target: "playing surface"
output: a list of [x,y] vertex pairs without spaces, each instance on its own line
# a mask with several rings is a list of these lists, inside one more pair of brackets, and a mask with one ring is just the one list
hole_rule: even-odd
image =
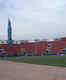
[[23,63],[28,63],[33,64],[46,65],[53,66],[66,67],[66,55],[63,56],[59,55],[57,56],[28,56],[16,57],[4,58],[0,58],[0,60],[6,60],[18,62]]
[[31,64],[19,63],[7,61],[0,61],[0,80],[66,80],[66,68],[62,67],[57,67],[49,66],[39,65]]

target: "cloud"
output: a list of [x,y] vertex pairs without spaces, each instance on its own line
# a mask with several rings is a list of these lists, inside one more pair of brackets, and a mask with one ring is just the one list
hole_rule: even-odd
[[[40,33],[41,35],[47,32],[50,34],[58,33],[58,32],[60,33],[65,32],[66,28],[66,10],[65,12],[66,6],[66,1],[64,0],[7,0],[3,1],[5,0],[0,0],[0,10],[1,14],[0,15],[0,20],[3,22],[0,22],[2,24],[6,23],[8,16],[11,16],[14,21],[14,18],[16,22],[15,33],[14,31],[12,32],[16,35],[19,34],[23,35],[21,34],[31,34],[31,35],[35,34]],[[25,38],[25,36],[22,37]]]

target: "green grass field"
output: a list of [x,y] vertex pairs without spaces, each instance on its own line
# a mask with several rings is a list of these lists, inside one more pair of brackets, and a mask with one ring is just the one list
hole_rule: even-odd
[[0,60],[6,60],[18,62],[26,63],[35,64],[46,65],[53,66],[57,66],[66,67],[66,55],[62,56],[58,55],[59,56],[32,56],[28,57],[30,56],[19,57],[5,58],[0,58]]

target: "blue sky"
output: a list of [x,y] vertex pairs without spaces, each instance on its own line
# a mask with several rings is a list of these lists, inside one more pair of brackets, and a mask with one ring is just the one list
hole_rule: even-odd
[[30,39],[28,40],[39,38],[37,39],[41,39],[48,38],[49,39],[57,37],[61,37],[66,36],[66,0],[0,0],[0,33],[1,31],[0,38],[3,39],[7,39],[7,30],[8,16],[12,17],[11,18],[13,31],[13,39],[17,40],[20,39],[18,40],[25,39]]

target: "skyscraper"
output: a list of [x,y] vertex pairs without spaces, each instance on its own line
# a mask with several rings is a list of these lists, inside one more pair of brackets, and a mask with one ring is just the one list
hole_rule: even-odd
[[12,32],[11,23],[10,19],[8,19],[8,44],[12,44]]

